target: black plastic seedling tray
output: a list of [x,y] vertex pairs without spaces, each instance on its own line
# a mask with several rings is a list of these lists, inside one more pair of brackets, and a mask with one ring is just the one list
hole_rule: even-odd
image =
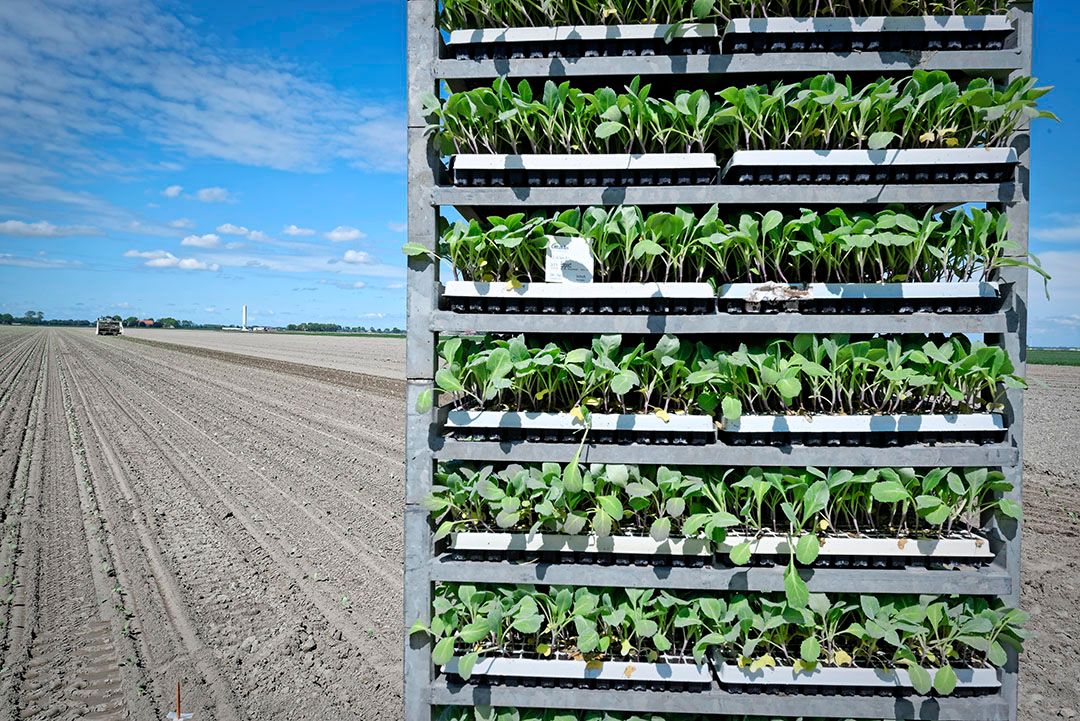
[[460,313],[531,314],[584,315],[649,315],[654,314],[677,315],[702,315],[716,313],[716,299],[679,299],[657,298],[631,299],[594,299],[580,298],[572,299],[482,298],[464,298],[442,296],[440,309]]
[[573,187],[674,186],[712,185],[717,182],[718,169],[642,170],[598,170],[586,169],[534,170],[510,169],[486,170],[460,169],[454,168],[452,172],[453,185],[461,187]]

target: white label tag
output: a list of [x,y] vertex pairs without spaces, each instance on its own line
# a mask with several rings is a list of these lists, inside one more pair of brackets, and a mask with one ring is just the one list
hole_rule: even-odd
[[593,281],[594,260],[588,240],[578,237],[548,236],[545,267],[545,281],[553,283],[589,283]]

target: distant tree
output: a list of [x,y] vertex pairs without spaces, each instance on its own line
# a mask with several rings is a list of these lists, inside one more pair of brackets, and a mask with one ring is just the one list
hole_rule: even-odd
[[193,321],[188,320],[181,320],[178,327],[182,328],[189,329],[194,327]]
[[165,317],[158,320],[157,325],[163,328],[175,328],[179,325],[179,321],[177,319],[170,317]]
[[139,321],[139,318],[135,316],[130,316],[127,318],[123,319],[123,325],[126,327],[133,327],[137,325]]
[[297,328],[296,324],[289,324],[286,326],[286,330],[292,331],[296,331],[298,329]]
[[14,317],[9,313],[2,313],[0,316],[0,324],[9,325],[14,321]]

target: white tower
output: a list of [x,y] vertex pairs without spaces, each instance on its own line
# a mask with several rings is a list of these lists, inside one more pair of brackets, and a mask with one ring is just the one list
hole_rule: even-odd
[[242,306],[242,328],[245,329],[247,328],[247,308],[246,304]]

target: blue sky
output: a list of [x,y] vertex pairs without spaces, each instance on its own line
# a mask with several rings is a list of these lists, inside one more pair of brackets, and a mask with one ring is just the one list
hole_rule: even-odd
[[[317,319],[351,325],[391,326],[404,324],[404,263],[398,250],[404,238],[405,201],[404,146],[404,1],[238,3],[129,0],[5,0],[0,3],[0,217],[0,311],[20,314],[34,308],[51,317],[94,317],[102,313],[169,316],[203,322],[237,322],[241,304],[248,303],[251,322],[274,325]],[[1042,83],[1058,86],[1045,103],[1063,118],[1062,124],[1040,123],[1034,130],[1033,247],[1055,277],[1048,302],[1033,285],[1031,343],[1080,346],[1080,206],[1075,185],[1080,50],[1074,40],[1080,21],[1068,2],[1037,2],[1036,72]]]

